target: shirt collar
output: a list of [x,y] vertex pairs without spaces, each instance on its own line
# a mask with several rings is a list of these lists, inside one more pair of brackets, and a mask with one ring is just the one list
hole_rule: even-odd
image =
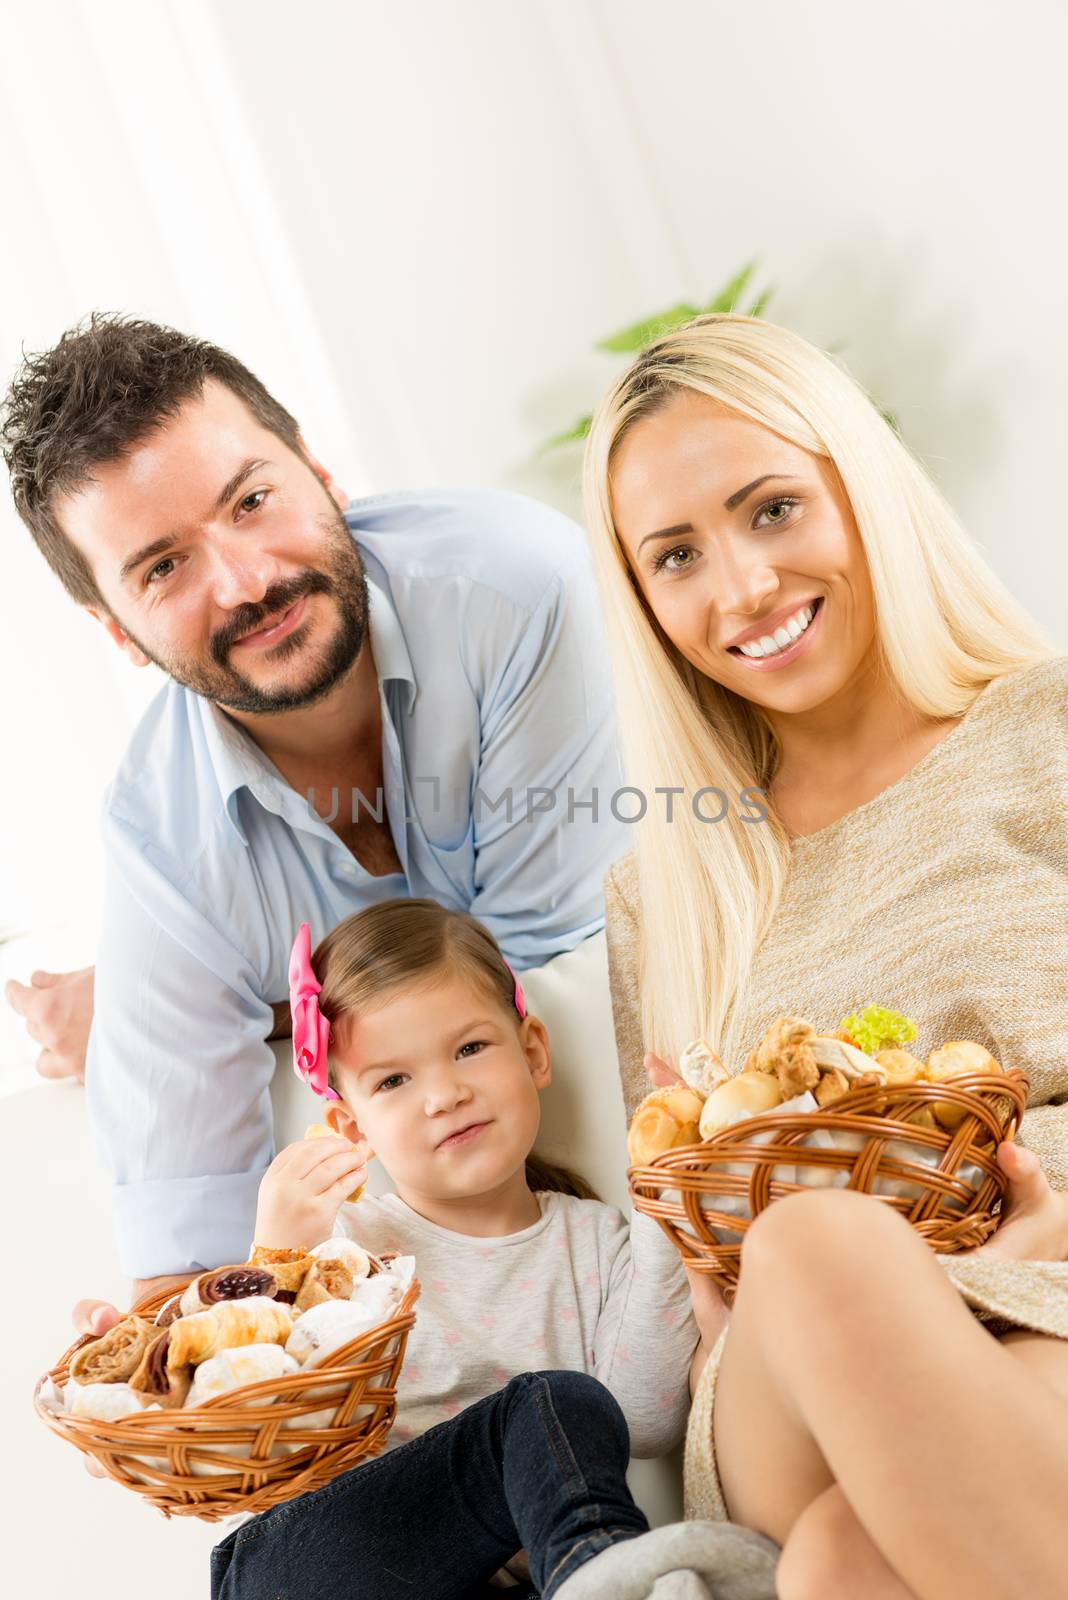
[[[243,844],[249,843],[240,822],[235,797],[242,788],[248,788],[258,800],[272,810],[278,809],[270,800],[279,800],[279,784],[290,788],[248,733],[209,699],[193,696],[203,713],[205,736],[225,807],[232,826]],[[410,714],[417,688],[409,653],[399,620],[388,596],[380,586],[368,579],[369,615],[369,635],[379,683],[398,681],[407,685],[405,711]]]

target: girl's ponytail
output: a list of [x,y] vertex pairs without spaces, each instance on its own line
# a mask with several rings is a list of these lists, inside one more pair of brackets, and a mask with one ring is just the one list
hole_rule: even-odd
[[544,1191],[556,1192],[582,1199],[599,1200],[599,1197],[585,1179],[565,1167],[550,1163],[533,1150],[526,1159],[526,1181],[531,1192]]

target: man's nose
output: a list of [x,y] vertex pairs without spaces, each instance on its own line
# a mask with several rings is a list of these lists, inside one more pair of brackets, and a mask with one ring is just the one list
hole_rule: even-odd
[[231,538],[218,541],[212,552],[211,587],[213,600],[220,609],[230,611],[242,604],[258,604],[279,575],[278,564],[274,556]]

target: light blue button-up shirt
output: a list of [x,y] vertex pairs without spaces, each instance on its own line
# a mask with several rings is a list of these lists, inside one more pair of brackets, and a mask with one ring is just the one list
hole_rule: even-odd
[[[365,562],[371,598],[370,632],[381,695],[385,811],[404,873],[372,878],[303,795],[291,787],[242,727],[211,702],[171,682],[154,699],[135,732],[104,803],[105,896],[87,1071],[88,1099],[97,1141],[112,1172],[121,1263],[136,1278],[244,1259],[253,1228],[258,1183],[274,1152],[270,1098],[272,1003],[286,998],[289,952],[300,921],[309,921],[313,945],[348,914],[395,895],[429,896],[479,917],[517,969],[541,964],[603,927],[602,875],[630,841],[609,805],[621,781],[600,612],[584,535],[571,520],[539,503],[500,491],[463,491],[375,496],[352,503],[345,516]],[[337,800],[350,816],[351,795]]]

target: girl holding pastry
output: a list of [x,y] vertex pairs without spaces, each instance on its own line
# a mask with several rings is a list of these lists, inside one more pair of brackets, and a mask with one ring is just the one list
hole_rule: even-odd
[[[709,1524],[679,1523],[652,1530],[625,1485],[629,1455],[660,1455],[682,1438],[689,1404],[688,1377],[698,1340],[685,1269],[659,1225],[636,1213],[630,1221],[532,1151],[552,1067],[546,1028],[526,1007],[521,983],[478,921],[425,899],[401,899],[373,906],[339,924],[311,954],[307,923],[295,941],[290,974],[296,1069],[323,1097],[331,1137],[312,1137],[281,1151],[261,1181],[254,1258],[275,1261],[337,1233],[353,1241],[347,1249],[414,1256],[421,1292],[398,1384],[396,1419],[383,1454],[237,1528],[212,1551],[213,1600],[313,1591],[378,1599],[460,1600],[520,1559],[544,1600],[655,1596],[655,1600],[706,1600],[724,1531]],[[363,1191],[365,1161],[380,1159],[394,1187],[379,1197]]]
[[970,1254],[937,1257],[905,1220],[869,1194],[818,1188],[770,1204],[745,1234],[738,1291],[729,1315],[709,1279],[695,1302],[704,1338],[703,1366],[687,1431],[686,1514],[736,1522],[769,1536],[782,1551],[767,1573],[768,1597],[885,1600],[1056,1600],[1065,1593],[1068,1553],[1068,1035],[1064,957],[1068,918],[1068,660],[998,579],[899,436],[839,364],[795,334],[754,317],[707,315],[668,333],[643,350],[602,402],[589,433],[586,462],[587,519],[606,613],[626,782],[649,798],[630,851],[608,872],[604,890],[613,1005],[628,1123],[652,1080],[668,1084],[686,1042],[702,1038],[732,1074],[783,1014],[830,1025],[879,992],[921,1024],[921,1050],[967,1040],[1031,1081],[1019,1143],[998,1148],[1009,1196],[994,1239]]

